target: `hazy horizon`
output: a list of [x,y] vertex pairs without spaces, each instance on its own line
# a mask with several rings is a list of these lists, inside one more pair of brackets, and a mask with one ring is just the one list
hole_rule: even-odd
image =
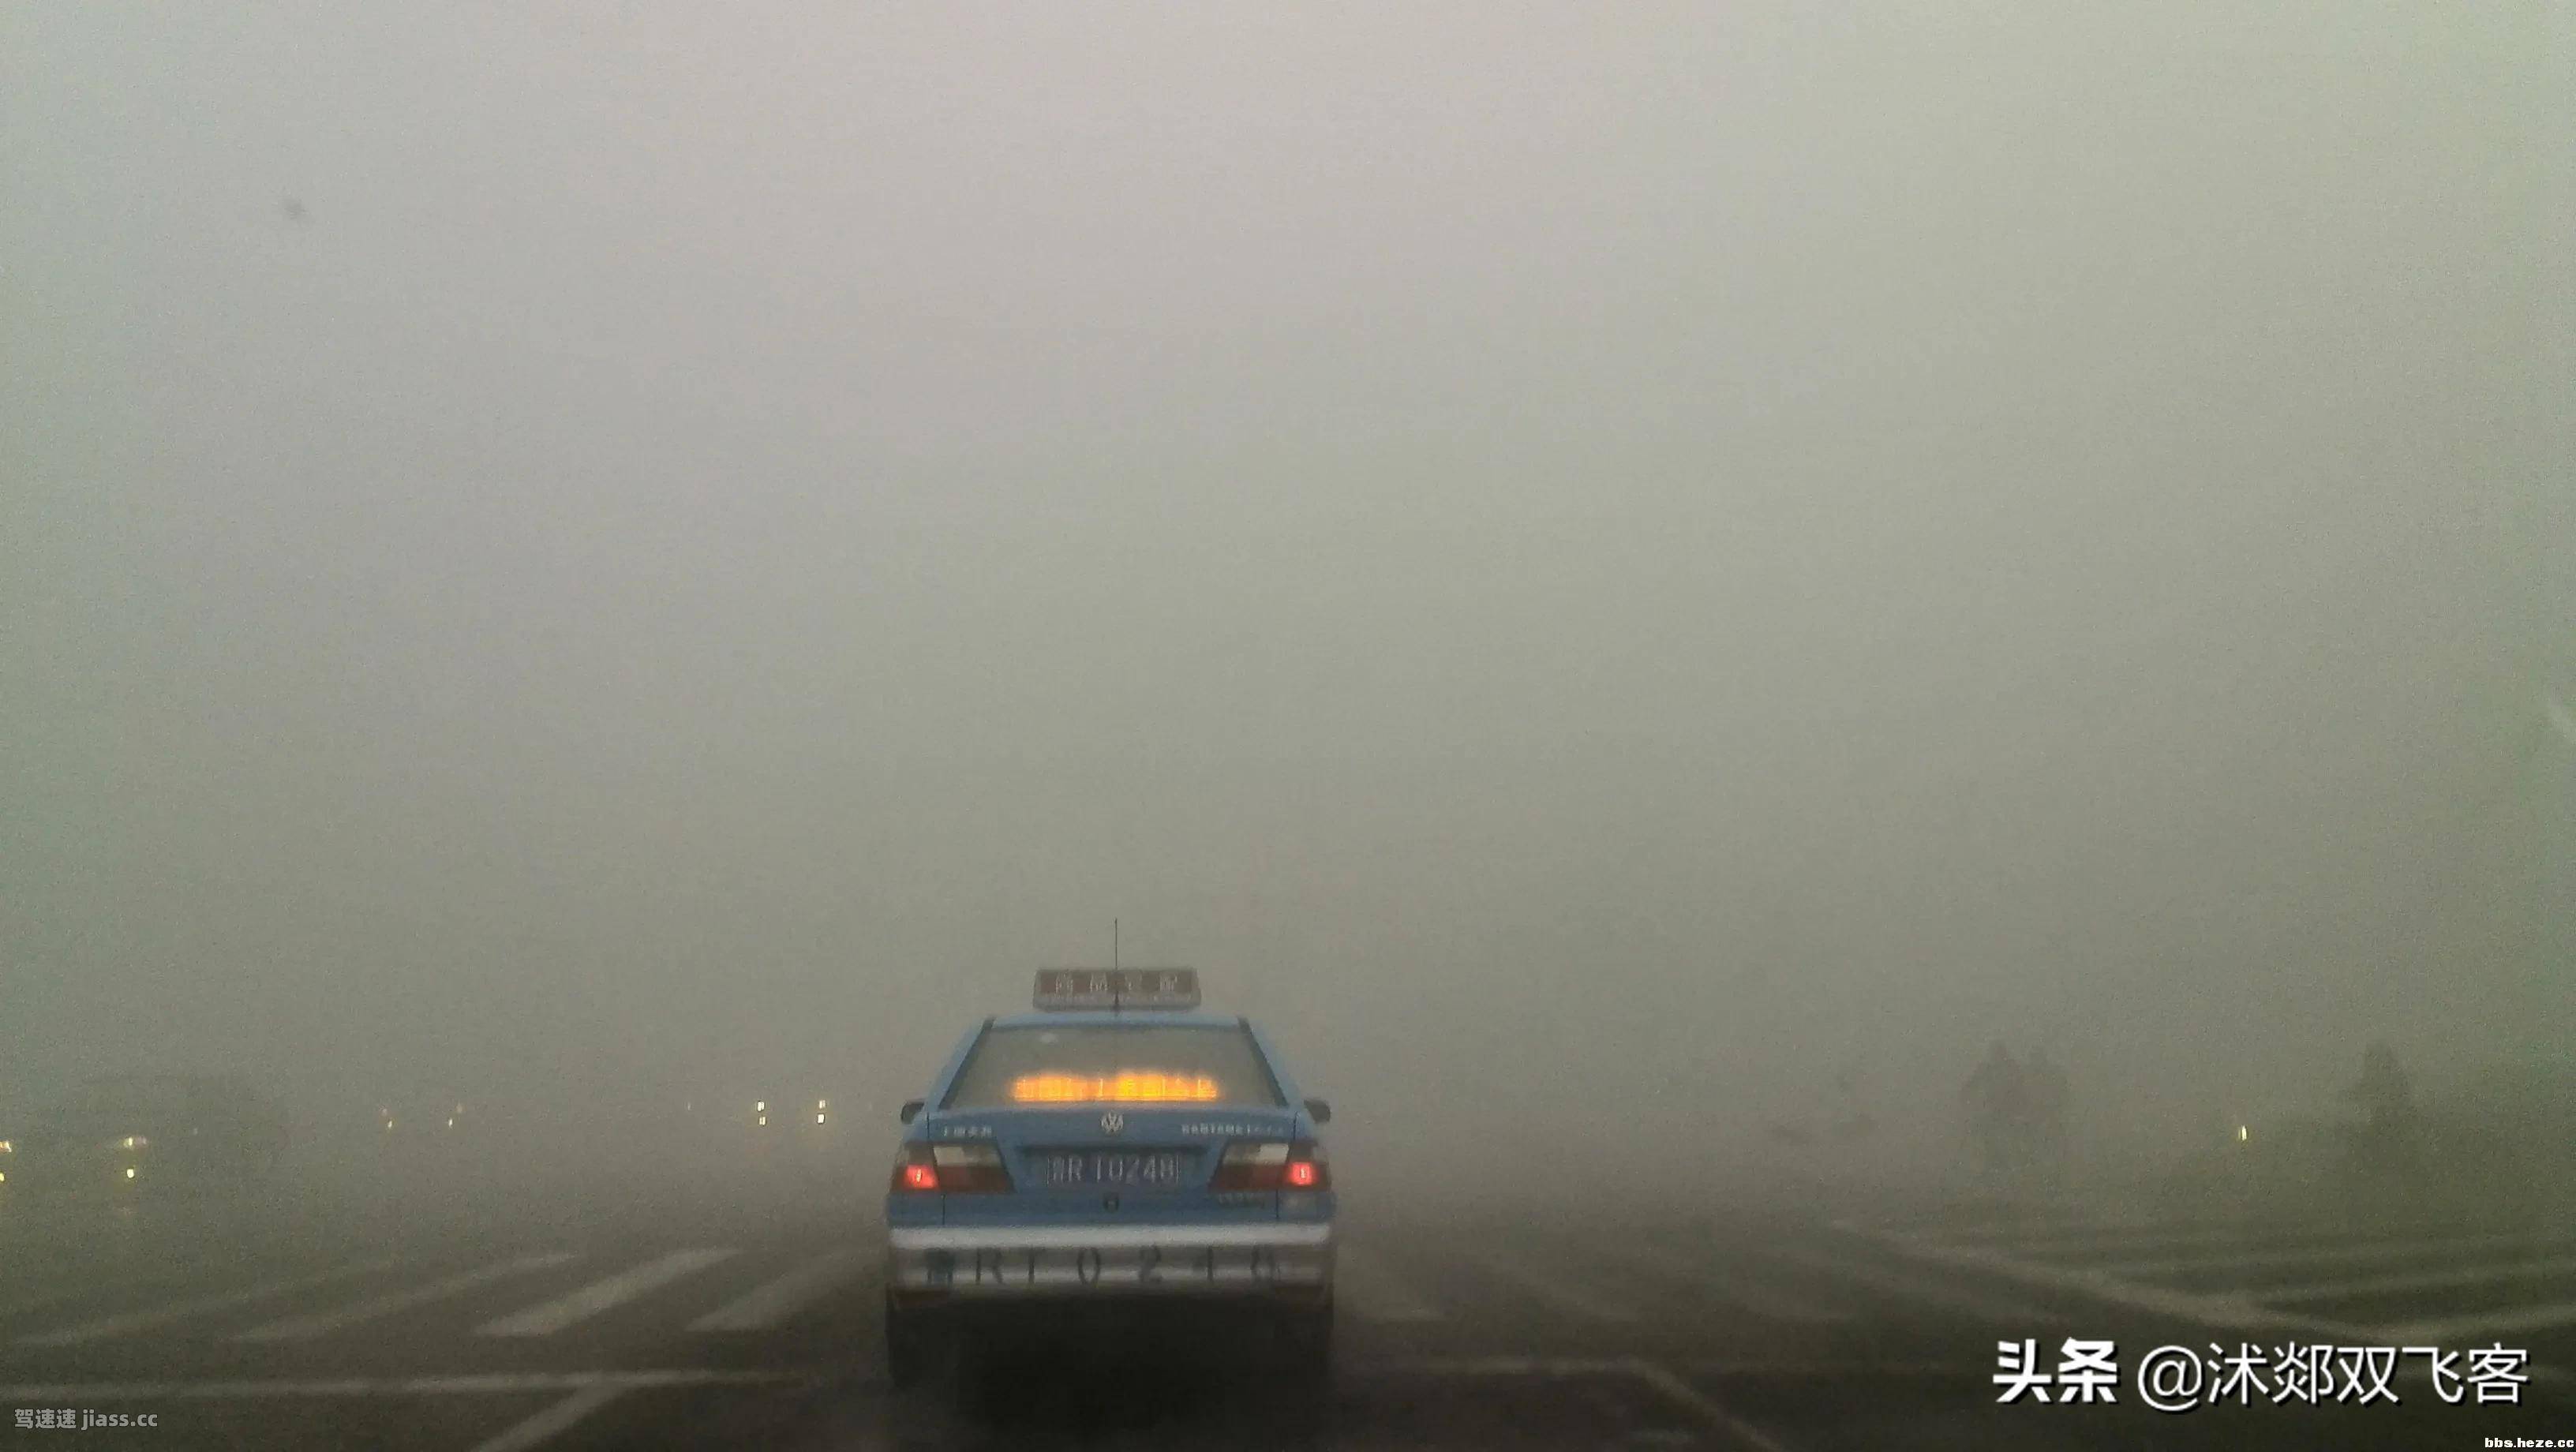
[[[1198,965],[1213,1004],[1260,1015],[1361,1141],[1396,1149],[1480,1130],[1660,1134],[1815,1111],[1851,1065],[1883,1113],[1933,1118],[1989,1038],[2049,1045],[2104,1120],[2138,1127],[2324,1100],[2375,1037],[2430,1076],[2559,1063],[2576,1021],[2567,727],[2543,703],[2569,687],[2567,161],[2548,7],[1916,7],[1856,18],[1758,7],[932,10],[13,8],[0,54],[8,432],[0,440],[0,714],[10,746],[0,848],[0,1105],[94,1072],[183,1066],[249,1074],[292,1094],[596,1093],[797,1073],[916,1085],[973,1018],[1022,1006],[1036,966],[1127,957]],[[1640,1106],[1624,1129],[1589,1128],[1597,1092]]]

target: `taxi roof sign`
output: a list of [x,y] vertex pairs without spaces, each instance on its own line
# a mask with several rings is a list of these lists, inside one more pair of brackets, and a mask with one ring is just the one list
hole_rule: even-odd
[[1042,1011],[1111,1010],[1189,1010],[1200,1006],[1200,991],[1196,969],[1184,967],[1122,968],[1051,968],[1038,970],[1033,997],[1034,1007]]

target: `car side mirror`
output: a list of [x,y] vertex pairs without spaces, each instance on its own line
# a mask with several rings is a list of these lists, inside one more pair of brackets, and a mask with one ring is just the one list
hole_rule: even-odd
[[1304,1108],[1314,1122],[1319,1125],[1327,1123],[1331,1120],[1331,1107],[1326,1100],[1319,1098],[1309,1098],[1304,1100]]
[[918,1099],[903,1101],[899,1113],[900,1122],[907,1125],[913,1121],[925,1106],[925,1101]]

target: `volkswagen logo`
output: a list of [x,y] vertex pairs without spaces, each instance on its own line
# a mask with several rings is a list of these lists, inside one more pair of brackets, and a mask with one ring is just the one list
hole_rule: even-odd
[[1099,1123],[1103,1133],[1114,1134],[1121,1132],[1124,1126],[1124,1113],[1113,1111],[1102,1113]]

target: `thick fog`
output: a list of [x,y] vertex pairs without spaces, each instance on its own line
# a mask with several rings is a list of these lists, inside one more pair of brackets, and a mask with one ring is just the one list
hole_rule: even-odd
[[883,1111],[1046,964],[1124,961],[1198,965],[1212,1003],[1265,1021],[1363,1159],[1507,1142],[1718,1143],[1833,1105],[1842,1072],[1898,1139],[1930,1141],[1988,1039],[2049,1046],[2102,1130],[2185,1139],[2215,1120],[2327,1103],[2377,1036],[2428,1080],[2561,1062],[2576,1019],[2569,919],[2571,623],[2566,36],[2550,5],[1915,5],[1859,14],[1772,3],[1673,7],[10,6],[1,47],[0,381],[0,1106],[120,1068],[241,1072],[308,1107],[418,1095],[632,1101],[821,1083]]

